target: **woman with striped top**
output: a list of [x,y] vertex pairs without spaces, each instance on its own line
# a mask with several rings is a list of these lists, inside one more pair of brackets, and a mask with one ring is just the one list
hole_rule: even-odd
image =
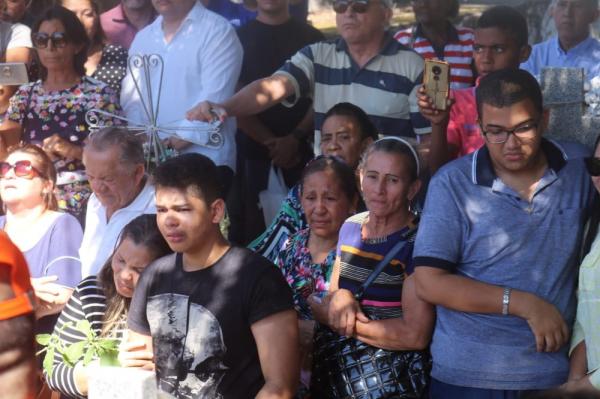
[[[349,218],[341,228],[337,248],[337,254],[332,275],[329,294],[321,301],[314,297],[308,298],[317,321],[327,325],[341,335],[354,337],[372,346],[390,350],[416,350],[428,347],[434,322],[433,307],[416,297],[412,266],[413,243],[418,219],[410,210],[410,202],[417,194],[421,186],[419,179],[419,164],[416,152],[408,143],[398,137],[386,137],[375,142],[365,152],[359,168],[362,194],[368,211]],[[355,300],[353,294],[396,243],[405,238],[406,244],[365,292],[361,304]]]
[[[140,215],[124,227],[113,254],[102,268],[98,276],[91,276],[83,280],[76,288],[56,323],[54,334],[58,336],[65,346],[85,339],[84,334],[74,328],[79,320],[88,320],[96,334],[106,337],[122,338],[122,332],[125,328],[126,317],[132,295],[140,274],[145,267],[153,261],[172,252],[159,231],[156,222],[156,215]],[[45,375],[50,388],[69,398],[86,398],[88,371],[80,361],[73,368],[66,364],[58,352],[54,358],[54,366],[51,375]],[[65,328],[65,323],[72,323]]]

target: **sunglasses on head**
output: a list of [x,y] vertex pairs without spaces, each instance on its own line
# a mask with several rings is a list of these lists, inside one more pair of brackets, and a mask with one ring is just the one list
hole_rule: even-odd
[[333,8],[336,13],[341,14],[345,13],[350,6],[353,12],[361,14],[367,12],[369,5],[369,0],[350,0],[352,1],[344,0],[338,0],[333,3]]
[[591,177],[592,176],[600,176],[600,158],[593,157],[589,157],[584,159],[586,167],[587,170]]
[[39,49],[43,49],[48,47],[49,40],[51,42],[54,48],[63,48],[67,45],[68,39],[67,41],[66,33],[62,32],[54,32],[50,35],[46,33],[40,32],[32,34],[32,41],[34,46]]
[[31,161],[27,160],[16,161],[14,165],[7,162],[0,162],[0,179],[5,178],[10,170],[14,170],[14,176],[27,179],[32,179],[36,177],[41,177],[42,173],[32,165]]

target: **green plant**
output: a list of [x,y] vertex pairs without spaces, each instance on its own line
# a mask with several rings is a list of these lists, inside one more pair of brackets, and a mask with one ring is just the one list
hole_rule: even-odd
[[[81,358],[84,366],[88,365],[94,359],[99,358],[102,365],[119,365],[117,358],[119,341],[115,339],[102,338],[96,335],[92,328],[88,320],[81,320],[75,325],[75,329],[82,333],[86,339],[67,345],[62,342],[57,334],[52,335],[48,334],[37,334],[36,339],[37,343],[45,347],[38,354],[45,353],[43,364],[44,371],[50,376],[53,369],[53,360],[56,353],[60,354],[65,362],[73,368]],[[60,332],[68,327],[73,327],[73,323],[65,323],[61,328]]]

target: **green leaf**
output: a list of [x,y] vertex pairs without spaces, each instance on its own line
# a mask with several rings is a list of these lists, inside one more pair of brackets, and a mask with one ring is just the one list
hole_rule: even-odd
[[73,365],[83,356],[85,347],[87,343],[86,341],[81,341],[72,344],[66,348],[63,354],[66,360],[69,364]]
[[94,351],[93,347],[89,346],[85,352],[85,354],[83,360],[83,365],[86,366],[93,360],[95,354]]
[[43,362],[43,366],[44,370],[48,376],[52,376],[53,364],[54,356],[55,352],[54,348],[49,348],[44,358]]
[[79,321],[78,320],[76,327],[76,329],[80,331],[84,334],[85,334],[88,339],[92,339],[95,335],[90,323],[87,319],[83,319]]
[[51,337],[51,335],[49,334],[39,334],[37,335],[36,336],[36,341],[39,345],[46,346],[49,344]]
[[115,339],[100,339],[98,343],[98,344],[101,348],[106,350],[109,351],[113,350],[117,350],[117,349],[119,345],[119,341]]

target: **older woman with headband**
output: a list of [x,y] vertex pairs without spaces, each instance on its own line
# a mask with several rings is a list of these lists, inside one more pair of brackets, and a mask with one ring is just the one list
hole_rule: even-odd
[[[420,350],[428,346],[434,322],[433,308],[416,296],[413,276],[412,251],[419,218],[410,211],[410,204],[421,188],[419,162],[416,152],[406,141],[392,136],[374,142],[364,154],[359,168],[361,190],[367,210],[348,219],[341,228],[337,248],[336,259],[330,284],[329,295],[321,300],[314,296],[309,299],[317,320],[342,336],[352,337],[373,347],[393,351],[407,351]],[[315,397],[339,397],[339,392],[332,391],[334,382],[329,379],[335,372],[329,363],[320,364],[315,360],[314,375],[317,379]],[[360,287],[389,252],[392,257],[372,284],[367,287]],[[355,298],[355,294],[364,288],[364,293],[359,303]],[[405,374],[398,378],[409,378]]]

